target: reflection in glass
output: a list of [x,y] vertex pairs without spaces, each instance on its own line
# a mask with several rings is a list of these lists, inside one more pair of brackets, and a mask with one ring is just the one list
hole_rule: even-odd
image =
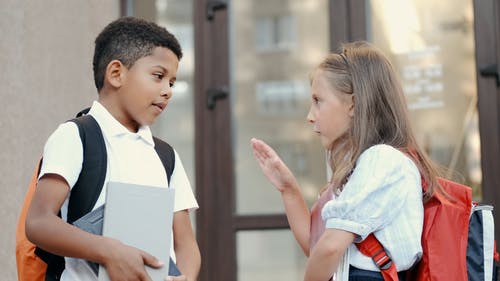
[[238,214],[284,213],[280,195],[263,175],[253,157],[249,143],[252,137],[263,139],[276,150],[297,177],[308,202],[314,201],[320,189],[326,180],[326,172],[324,152],[306,119],[310,104],[309,83],[309,73],[329,51],[328,20],[328,4],[326,0],[279,0],[275,1],[257,0],[251,1],[240,0],[231,2],[230,20],[232,117],[236,178],[236,210]]
[[194,153],[195,149],[194,144],[194,101],[193,97],[194,65],[194,36],[192,13],[193,9],[191,0],[178,1],[172,0],[149,0],[147,1],[133,1],[133,15],[139,17],[154,21],[168,30],[177,37],[183,51],[183,57],[180,62],[177,75],[177,80],[173,89],[173,95],[166,109],[151,127],[154,135],[164,140],[173,146],[179,154],[194,191],[195,187]]
[[480,200],[482,175],[481,171],[477,108],[476,76],[475,69],[473,19],[473,8],[471,0],[453,0],[441,1],[421,0],[417,1],[407,0],[387,0],[383,1],[369,0],[370,20],[369,24],[370,40],[387,54],[400,74],[418,141],[435,161],[447,169],[447,176],[472,186],[474,199]]
[[268,231],[246,231],[237,233],[237,254],[238,281],[272,281],[279,280],[296,281],[303,280],[306,258],[296,242],[292,234],[289,230],[278,230]]

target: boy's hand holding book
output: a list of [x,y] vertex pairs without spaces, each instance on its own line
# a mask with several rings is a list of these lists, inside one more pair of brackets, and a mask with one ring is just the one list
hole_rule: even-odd
[[147,281],[151,280],[146,271],[144,266],[149,266],[153,268],[159,268],[163,266],[163,263],[153,256],[144,251],[131,246],[126,245],[115,239],[109,239],[108,247],[105,250],[107,253],[103,263],[111,280],[142,280]]

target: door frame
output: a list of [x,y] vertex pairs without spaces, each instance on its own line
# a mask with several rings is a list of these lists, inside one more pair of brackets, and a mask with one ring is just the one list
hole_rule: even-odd
[[[500,68],[500,1],[496,0],[474,0],[474,20],[476,68],[478,103],[480,140],[481,150],[481,162],[483,179],[482,184],[483,203],[495,206],[500,206],[500,85],[497,81]],[[492,64],[496,64],[497,77],[485,76],[481,74],[481,68]],[[498,216],[494,219],[495,225],[495,237],[496,241],[500,241],[500,217]]]
[[229,131],[230,125],[230,97],[216,101],[215,107],[211,110],[207,106],[208,94],[209,90],[229,85],[229,62],[228,25],[228,8],[216,10],[211,20],[207,19],[209,6],[216,2],[212,0],[199,0],[193,5],[195,56],[195,141],[196,183],[197,197],[200,208],[196,213],[196,226],[197,238],[202,257],[202,264],[199,280],[235,280],[236,264],[235,257],[235,239],[232,233],[232,215],[234,208],[233,190],[234,182],[233,174],[231,140]]

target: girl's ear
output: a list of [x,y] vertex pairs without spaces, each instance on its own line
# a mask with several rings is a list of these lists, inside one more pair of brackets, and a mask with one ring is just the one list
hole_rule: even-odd
[[126,68],[119,60],[113,60],[107,65],[104,80],[111,86],[115,88],[120,88],[122,85],[123,75],[125,74]]
[[350,97],[348,113],[351,118],[354,116],[355,104],[355,95],[353,94],[351,94]]

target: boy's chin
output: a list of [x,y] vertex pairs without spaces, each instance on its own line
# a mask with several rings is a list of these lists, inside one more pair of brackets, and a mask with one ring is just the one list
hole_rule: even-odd
[[143,116],[146,117],[142,119],[140,123],[143,126],[150,126],[155,123],[158,119],[160,115],[161,114],[154,114],[147,116]]
[[145,121],[140,123],[142,127],[143,126],[150,126],[154,124],[157,119],[158,118],[155,118],[151,120],[145,120]]

